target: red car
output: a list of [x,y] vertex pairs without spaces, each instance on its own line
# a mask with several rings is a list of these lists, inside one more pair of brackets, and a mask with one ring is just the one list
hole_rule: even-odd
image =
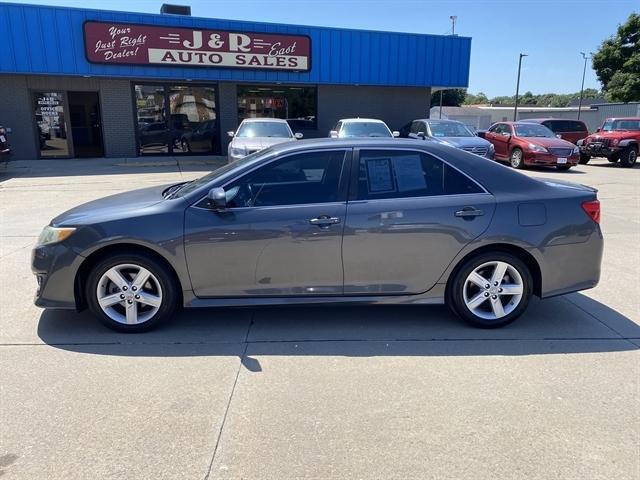
[[506,160],[515,168],[524,168],[529,165],[556,166],[558,170],[567,170],[578,164],[580,151],[577,146],[565,140],[557,138],[555,134],[545,126],[538,124],[519,121],[521,122],[500,122],[492,125],[488,131],[484,133],[484,138],[492,143],[495,148],[495,160]]
[[606,119],[601,127],[597,129],[595,133],[589,136],[582,141],[578,143],[581,152],[580,163],[584,164],[588,163],[592,156],[606,157],[609,162],[615,162],[620,161],[620,165],[627,168],[633,167],[637,160],[640,147],[640,117],[628,117],[624,118],[610,118]]
[[525,122],[538,123],[548,128],[559,138],[566,140],[575,144],[580,140],[586,138],[589,134],[586,124],[579,120],[574,120],[555,118],[541,118],[537,119],[525,119],[520,121]]

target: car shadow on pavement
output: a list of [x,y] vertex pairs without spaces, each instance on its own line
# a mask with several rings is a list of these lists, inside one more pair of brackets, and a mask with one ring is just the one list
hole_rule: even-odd
[[560,297],[541,301],[534,299],[525,315],[512,324],[500,329],[486,330],[470,327],[443,306],[301,306],[242,309],[197,309],[180,311],[173,320],[150,332],[139,334],[121,334],[105,328],[87,312],[44,311],[39,319],[38,335],[45,344],[69,351],[101,355],[170,357],[177,356],[220,356],[229,355],[231,345],[239,346],[235,351],[246,368],[252,371],[261,371],[255,356],[263,355],[388,356],[431,356],[526,355],[609,352],[636,350],[640,347],[626,338],[640,338],[640,326],[620,313],[584,295],[576,294],[572,298]]

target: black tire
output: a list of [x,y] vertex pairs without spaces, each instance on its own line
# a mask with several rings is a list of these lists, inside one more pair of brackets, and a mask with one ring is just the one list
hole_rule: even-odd
[[[452,311],[471,325],[482,328],[498,328],[513,322],[526,310],[533,291],[533,279],[527,266],[517,257],[509,253],[496,251],[498,252],[485,252],[471,258],[458,268],[448,284],[447,288],[446,303]],[[465,280],[477,268],[486,263],[495,261],[506,262],[519,273],[522,280],[523,293],[519,304],[508,314],[498,319],[486,319],[476,315],[468,307],[464,299]],[[507,302],[510,297],[504,297]]]
[[615,157],[605,157],[609,163],[614,163],[618,162],[619,158],[617,156]]
[[525,169],[524,159],[524,155],[523,151],[519,148],[514,148],[511,153],[509,157],[509,162],[512,167],[516,169]]
[[181,144],[181,151],[184,152],[191,152],[191,148],[189,143],[186,139],[182,139]]
[[[120,332],[135,333],[148,331],[156,327],[164,321],[172,317],[178,307],[179,297],[179,286],[172,272],[162,263],[150,255],[137,252],[124,252],[111,255],[97,262],[91,270],[87,278],[85,293],[89,309],[103,324],[112,329]],[[142,267],[151,272],[159,284],[161,295],[161,303],[154,315],[140,323],[126,324],[115,320],[105,313],[98,302],[98,283],[105,273],[113,267],[120,265],[132,265]],[[124,310],[124,299],[122,305],[114,307]],[[114,293],[125,293],[115,288]],[[136,307],[140,310],[146,306]]]
[[581,153],[580,155],[579,164],[588,164],[591,158],[591,156],[587,154]]
[[571,165],[558,165],[556,166],[557,170],[562,171],[568,171],[571,167]]
[[637,161],[638,153],[637,147],[632,145],[627,147],[620,155],[620,165],[624,168],[632,168]]

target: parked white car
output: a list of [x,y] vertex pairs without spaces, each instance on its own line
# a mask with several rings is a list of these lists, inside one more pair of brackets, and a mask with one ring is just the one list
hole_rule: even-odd
[[385,138],[390,137],[399,137],[400,133],[397,131],[391,131],[384,121],[378,119],[362,118],[350,118],[339,120],[332,130],[328,133],[330,138],[343,138],[366,137],[368,138],[377,137]]
[[287,122],[283,119],[267,118],[252,118],[243,120],[236,131],[231,131],[227,132],[229,136],[233,138],[228,147],[228,160],[230,163],[240,159],[252,153],[259,151],[276,144],[285,142],[294,141],[303,137],[301,133],[293,133]]

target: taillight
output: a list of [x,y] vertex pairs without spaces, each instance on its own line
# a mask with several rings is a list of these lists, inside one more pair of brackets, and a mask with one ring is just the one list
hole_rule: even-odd
[[594,221],[599,224],[600,222],[600,202],[597,200],[590,201],[586,201],[581,204],[583,209],[590,218]]

